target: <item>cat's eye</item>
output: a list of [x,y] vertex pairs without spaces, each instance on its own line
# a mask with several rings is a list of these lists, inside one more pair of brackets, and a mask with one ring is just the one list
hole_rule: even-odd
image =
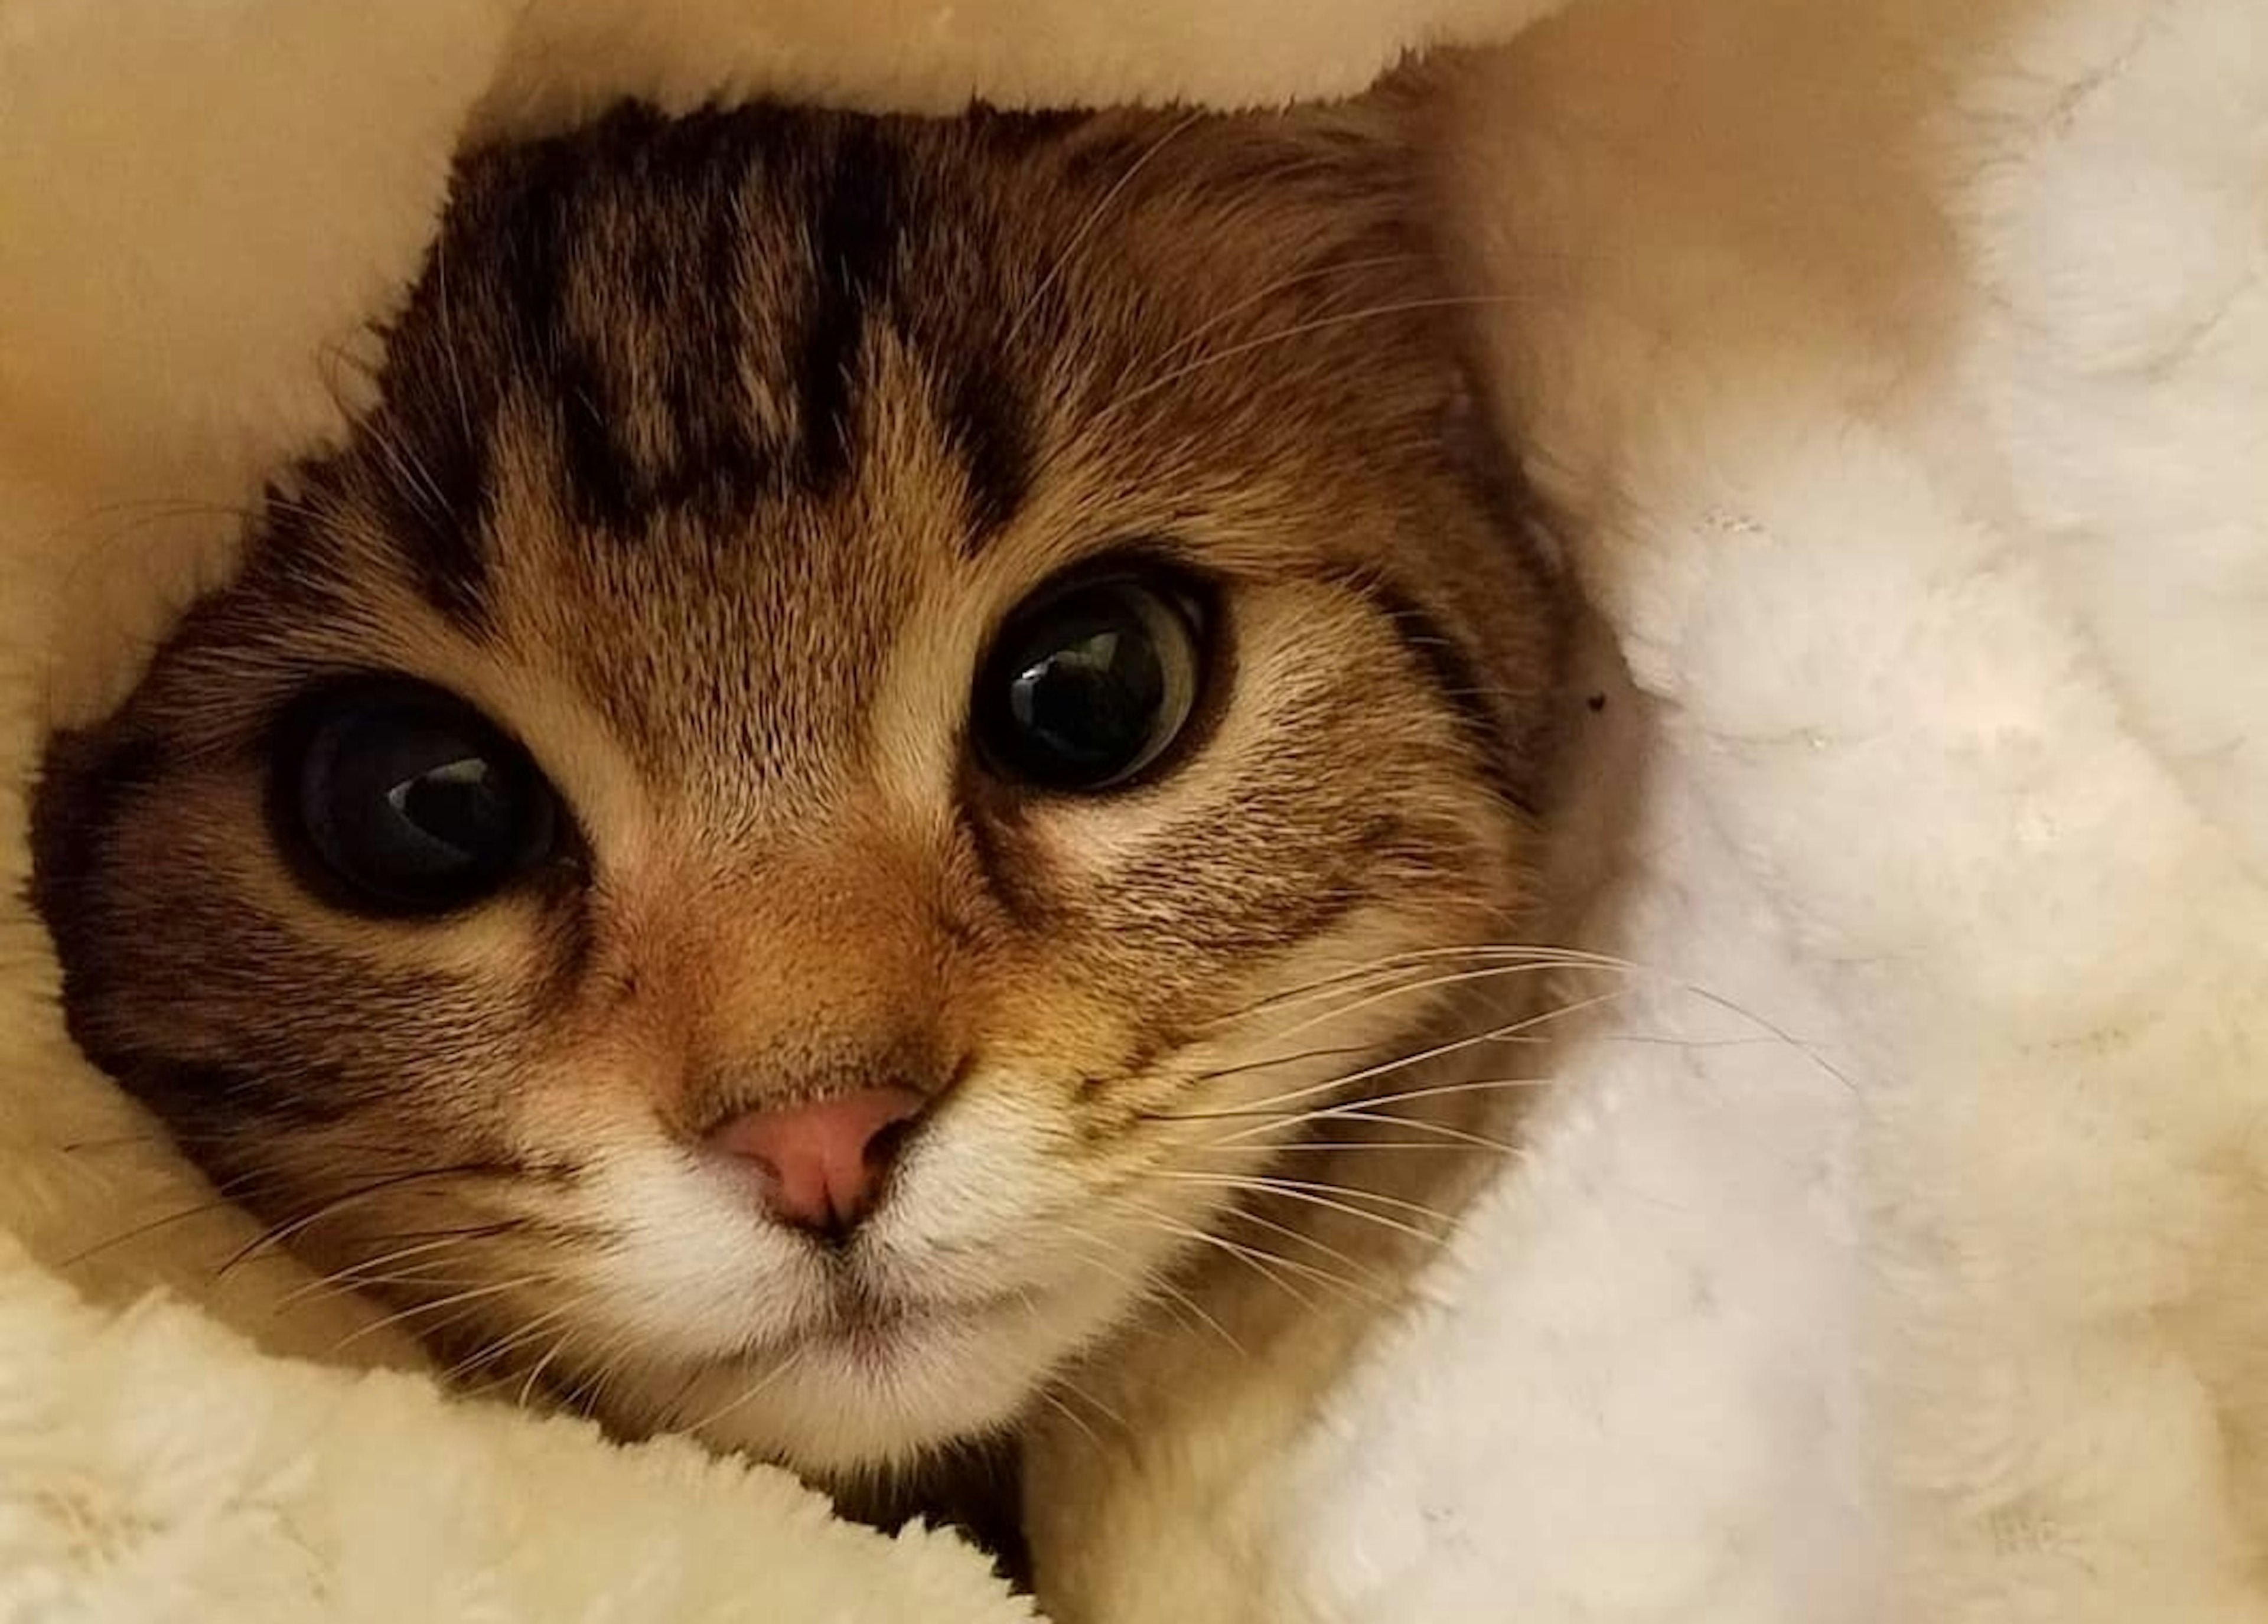
[[556,794],[522,749],[473,709],[445,692],[409,682],[384,680],[350,685],[310,696],[291,718],[276,766],[276,809],[348,902],[376,913],[430,915],[464,908],[495,893],[551,855],[562,824]]
[[1039,593],[1010,616],[981,670],[972,715],[976,745],[988,767],[1002,776],[1053,791],[1090,792],[1125,784],[1158,762],[1186,728],[1197,702],[1203,672],[1201,598],[1186,584],[1162,571],[1128,572],[1086,578]]

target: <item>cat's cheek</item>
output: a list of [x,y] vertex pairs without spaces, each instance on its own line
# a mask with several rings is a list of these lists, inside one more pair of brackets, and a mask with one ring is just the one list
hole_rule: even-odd
[[1019,1237],[1047,1216],[1079,1203],[1086,1193],[1074,1135],[1052,1090],[1035,1081],[981,1074],[971,1077],[939,1106],[905,1152],[893,1176],[887,1196],[871,1224],[871,1239],[881,1253],[930,1266],[949,1265],[953,1259],[989,1258],[985,1268],[997,1271]]

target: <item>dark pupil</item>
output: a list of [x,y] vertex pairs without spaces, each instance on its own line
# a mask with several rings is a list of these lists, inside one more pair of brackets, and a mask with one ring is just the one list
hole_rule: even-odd
[[512,838],[512,810],[495,764],[468,754],[414,773],[394,783],[384,792],[385,819],[398,822],[406,855],[415,854],[423,865],[444,870],[461,865]]
[[458,906],[495,888],[540,851],[551,834],[550,799],[532,770],[502,739],[483,738],[475,723],[420,704],[350,708],[319,729],[302,766],[302,813],[315,849],[338,877],[379,902],[416,908]]
[[1021,737],[1012,747],[1019,767],[1043,781],[1071,784],[1102,783],[1134,764],[1150,745],[1167,695],[1167,677],[1159,650],[1138,614],[1123,606],[1068,606],[1022,645],[1006,696],[1013,728]]

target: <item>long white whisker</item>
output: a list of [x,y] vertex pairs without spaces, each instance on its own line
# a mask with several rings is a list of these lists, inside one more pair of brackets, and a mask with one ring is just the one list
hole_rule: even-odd
[[1150,1177],[1278,1196],[1333,1210],[1429,1243],[1439,1241],[1440,1235],[1382,1213],[1354,1205],[1353,1199],[1371,1200],[1393,1208],[1419,1214],[1434,1223],[1445,1224],[1450,1222],[1443,1214],[1422,1204],[1374,1192],[1341,1186],[1258,1175],[1217,1174],[1172,1170],[1154,1170]]
[[[545,1275],[532,1274],[510,1280],[487,1284],[413,1304],[348,1334],[332,1345],[328,1353],[334,1356],[366,1336],[450,1307],[476,1302],[544,1282]],[[429,1333],[464,1317],[460,1315],[427,1328]]]
[[1359,310],[1314,318],[1223,347],[1151,378],[1108,402],[1096,417],[1100,424],[1153,393],[1196,372],[1222,364],[1254,351],[1335,327],[1431,310],[1481,307],[1523,302],[1521,295],[1440,295],[1366,307]]
[[1199,1121],[1261,1115],[1302,1099],[1336,1094],[1380,1077],[1384,1077],[1486,1044],[1498,1042],[1614,1000],[1625,989],[1616,989],[1554,1007],[1476,1033],[1469,1034],[1347,1073],[1233,1107],[1208,1111],[1153,1113],[1149,1120]]
[[1005,350],[1012,349],[1019,334],[1077,257],[1088,238],[1116,202],[1153,159],[1187,131],[1208,116],[1201,108],[1190,112],[1165,130],[1129,164],[1081,219],[1058,254],[1013,318],[999,348]]
[[698,1435],[705,1432],[740,1409],[781,1380],[796,1367],[804,1356],[807,1343],[798,1343],[770,1370],[750,1384],[728,1403],[712,1411],[682,1429]]
[[1355,1290],[1355,1285],[1325,1270],[1253,1247],[1178,1220],[1167,1214],[1122,1194],[1116,1200],[1161,1233],[1207,1246],[1233,1258],[1283,1291],[1302,1308],[1313,1311],[1314,1302],[1283,1276],[1285,1273],[1344,1291]]

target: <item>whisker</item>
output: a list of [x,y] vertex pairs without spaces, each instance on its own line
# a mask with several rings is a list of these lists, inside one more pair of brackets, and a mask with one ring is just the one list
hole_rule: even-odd
[[549,1369],[568,1348],[572,1339],[571,1328],[555,1338],[549,1348],[531,1367],[514,1400],[515,1407],[525,1409],[530,1407]]
[[467,445],[476,444],[478,437],[464,379],[454,332],[447,251],[448,232],[443,232],[436,241],[434,252],[438,322],[443,349],[447,360],[461,436]]
[[1395,1209],[1417,1213],[1437,1224],[1448,1225],[1453,1220],[1434,1209],[1401,1198],[1348,1187],[1255,1174],[1211,1173],[1152,1169],[1151,1177],[1276,1196],[1335,1211],[1430,1244],[1440,1241],[1441,1235],[1390,1216],[1352,1204],[1355,1199],[1373,1201]]
[[797,1343],[770,1369],[750,1384],[732,1400],[682,1429],[697,1435],[707,1431],[733,1414],[781,1380],[794,1369],[805,1355],[808,1343]]
[[[1431,1151],[1445,1153],[1469,1154],[1473,1148],[1450,1139],[1438,1138],[1428,1140],[1395,1141],[1366,1140],[1296,1142],[1277,1144],[1239,1139],[1204,1144],[1204,1150],[1244,1151],[1261,1156],[1292,1155],[1333,1155],[1347,1151]],[[1520,1147],[1507,1145],[1500,1148],[1505,1154],[1521,1155]],[[1388,1119],[1404,1125],[1412,1125],[1409,1119]]]
[[644,1337],[637,1325],[626,1326],[595,1346],[587,1357],[588,1374],[578,1373],[571,1382],[577,1402],[588,1411],[596,1412],[601,1405],[607,1390],[631,1368],[634,1360],[627,1356],[643,1344]]
[[1368,306],[1354,311],[1317,317],[1222,347],[1150,378],[1107,403],[1094,421],[1098,427],[1148,396],[1190,375],[1270,347],[1331,328],[1432,310],[1486,307],[1526,302],[1523,295],[1501,294],[1494,295],[1440,295]]
[[1204,1121],[1264,1115],[1277,1107],[1318,1096],[1334,1094],[1366,1082],[1519,1034],[1612,1001],[1625,990],[1616,989],[1554,1007],[1493,1028],[1454,1039],[1348,1073],[1233,1107],[1208,1111],[1144,1113],[1146,1121]]
[[1203,320],[1156,357],[1161,368],[1191,349],[1207,334],[1270,299],[1292,290],[1329,278],[1400,265],[1425,263],[1428,256],[1412,251],[1308,266],[1277,278]]
[[1082,1231],[1067,1237],[1075,1242],[1083,1240],[1091,1244],[1077,1247],[1082,1260],[1119,1282],[1136,1298],[1161,1294],[1159,1299],[1185,1326],[1198,1323],[1216,1333],[1231,1349],[1243,1358],[1250,1356],[1226,1329],[1192,1294],[1174,1282],[1163,1270],[1145,1275],[1117,1265],[1115,1253],[1099,1254],[1096,1249],[1103,1245],[1102,1238]]
[[1132,1429],[1123,1413],[1074,1381],[1060,1377],[1043,1385],[1043,1389],[1064,1395],[1087,1406],[1124,1434],[1131,1434]]
[[224,1261],[214,1272],[217,1280],[247,1261],[274,1249],[325,1218],[357,1201],[419,1183],[455,1177],[466,1177],[495,1170],[482,1164],[460,1164],[453,1166],[417,1170],[375,1179],[320,1202],[314,1208],[262,1233]]
[[240,1209],[235,1198],[224,1195],[141,1224],[85,1247],[58,1260],[55,1267],[59,1269],[73,1268],[102,1253],[175,1224],[230,1209]]
[[398,1262],[468,1244],[523,1227],[516,1221],[501,1224],[482,1224],[438,1233],[378,1256],[361,1260],[329,1272],[284,1294],[276,1304],[276,1312],[283,1312],[295,1303],[342,1283],[351,1288],[379,1282],[381,1277],[388,1283],[407,1283],[405,1277],[374,1275],[373,1271],[385,1270]]
[[1304,983],[1266,995],[1215,1018],[1214,1024],[1231,1024],[1271,1010],[1342,991],[1347,982],[1425,972],[1445,960],[1464,959],[1531,965],[1540,967],[1615,970],[1622,966],[1575,949],[1515,944],[1469,944],[1403,951],[1326,974]]
[[1044,1404],[1075,1427],[1098,1452],[1107,1452],[1107,1447],[1100,1435],[1045,1384],[1033,1389],[1033,1396]]
[[[571,1314],[589,1301],[592,1294],[587,1291],[532,1318],[512,1331],[486,1341],[441,1371],[440,1379],[445,1385],[455,1385],[476,1370],[497,1363],[515,1349],[541,1337],[549,1328]],[[482,1393],[512,1378],[509,1372],[471,1392]]]
[[[1494,966],[1431,975],[1416,982],[1402,984],[1371,993],[1300,1022],[1274,1036],[1279,1040],[1325,1023],[1344,1018],[1395,998],[1481,981],[1564,968],[1557,965],[1517,964]],[[1217,1073],[1200,1073],[1197,1081],[1211,1080]]]
[[[477,1302],[544,1282],[547,1275],[532,1274],[513,1279],[494,1282],[408,1306],[358,1328],[335,1341],[327,1352],[333,1356],[365,1337],[446,1308]],[[427,1335],[464,1317],[460,1315],[425,1328]]]
[[1239,1261],[1282,1291],[1304,1310],[1314,1311],[1314,1300],[1283,1277],[1282,1270],[1314,1279],[1317,1283],[1351,1290],[1352,1287],[1322,1269],[1282,1258],[1264,1249],[1250,1246],[1184,1222],[1122,1194],[1116,1200],[1158,1232],[1212,1248]]
[[1116,202],[1149,164],[1178,138],[1209,115],[1199,108],[1179,119],[1135,157],[1088,210],[1012,320],[1000,345],[1003,349],[1012,349],[1018,336],[1075,260],[1082,246]]
[[[1297,1126],[1322,1121],[1357,1121],[1398,1127],[1430,1134],[1439,1142],[1476,1148],[1504,1155],[1519,1155],[1519,1148],[1511,1143],[1450,1125],[1391,1113],[1367,1112],[1357,1105],[1319,1109],[1287,1119],[1284,1126]],[[1257,1125],[1214,1142],[1208,1149],[1233,1148],[1264,1130]],[[1331,1148],[1348,1149],[1346,1143],[1335,1143]]]
[[[1231,1147],[1255,1136],[1314,1122],[1335,1121],[1368,1121],[1459,1140],[1484,1149],[1516,1154],[1520,1147],[1446,1124],[1381,1109],[1388,1106],[1437,1099],[1524,1092],[1552,1085],[1555,1079],[1523,1077],[1469,1080],[1371,1096],[1285,1113],[1226,1113],[1262,1115],[1264,1120],[1209,1143],[1207,1149]],[[1346,1149],[1363,1142],[1326,1141],[1322,1149]]]
[[1311,1247],[1352,1271],[1354,1275],[1382,1287],[1388,1279],[1379,1269],[1359,1260],[1343,1249],[1322,1240],[1320,1237],[1307,1232],[1242,1206],[1231,1206],[1224,1216],[1249,1223],[1297,1243]]

